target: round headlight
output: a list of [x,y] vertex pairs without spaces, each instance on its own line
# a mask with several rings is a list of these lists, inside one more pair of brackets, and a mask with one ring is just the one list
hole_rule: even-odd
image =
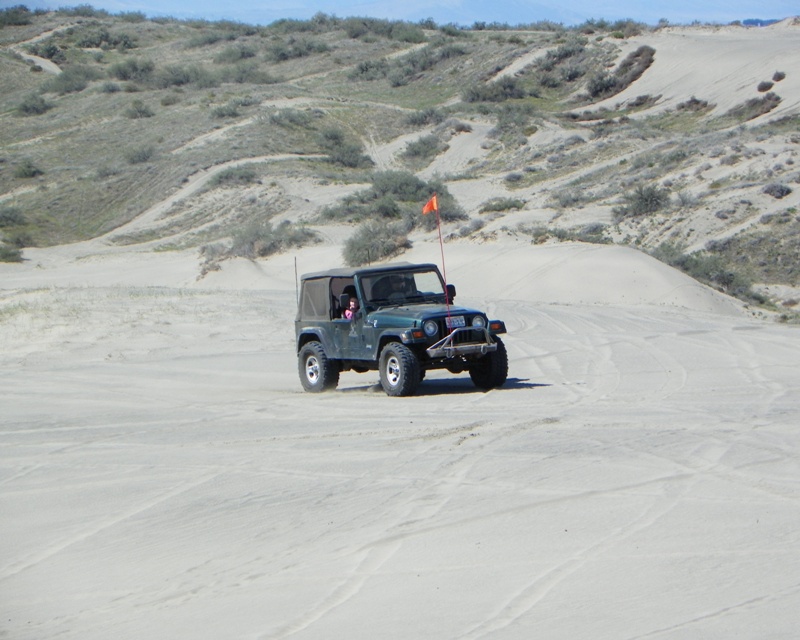
[[425,333],[428,337],[432,337],[436,335],[438,331],[437,323],[433,320],[429,320],[424,323],[423,328]]
[[486,325],[486,321],[482,316],[478,315],[473,318],[472,322],[472,326],[476,328],[484,328]]

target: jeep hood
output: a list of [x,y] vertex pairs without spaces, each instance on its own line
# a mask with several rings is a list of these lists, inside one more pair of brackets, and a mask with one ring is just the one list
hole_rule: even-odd
[[[443,304],[415,304],[413,305],[387,306],[367,314],[367,322],[377,327],[406,327],[421,324],[425,319],[440,317],[446,317],[448,313],[448,307]],[[472,315],[481,314],[478,310],[459,306],[449,306],[449,312],[449,316]]]

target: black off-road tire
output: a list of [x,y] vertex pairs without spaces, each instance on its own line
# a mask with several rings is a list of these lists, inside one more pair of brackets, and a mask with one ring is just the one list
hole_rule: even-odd
[[298,367],[301,384],[306,391],[314,393],[321,392],[335,388],[338,384],[340,372],[336,364],[328,358],[321,344],[315,340],[304,344],[298,355]]
[[497,345],[497,350],[488,354],[469,366],[469,374],[475,386],[480,389],[487,390],[502,386],[506,382],[508,374],[508,358],[506,349],[504,344],[500,338],[495,336],[494,341]]
[[381,385],[386,393],[390,396],[409,396],[414,394],[420,382],[420,365],[416,354],[403,344],[396,342],[390,342],[381,351],[379,361],[379,369]]

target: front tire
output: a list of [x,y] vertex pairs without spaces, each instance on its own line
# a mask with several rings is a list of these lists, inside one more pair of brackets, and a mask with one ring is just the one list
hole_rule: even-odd
[[469,373],[474,385],[480,389],[487,390],[502,386],[506,382],[508,373],[508,358],[506,349],[504,344],[500,338],[495,336],[493,339],[497,345],[497,350],[489,353],[473,364],[469,368]]
[[379,367],[381,384],[385,392],[390,396],[409,396],[414,394],[421,380],[419,360],[415,354],[406,346],[396,342],[391,342],[384,347],[380,354]]
[[335,363],[328,358],[321,344],[315,341],[311,341],[302,346],[298,358],[298,366],[301,383],[304,389],[309,392],[316,393],[334,389],[338,384],[340,372]]

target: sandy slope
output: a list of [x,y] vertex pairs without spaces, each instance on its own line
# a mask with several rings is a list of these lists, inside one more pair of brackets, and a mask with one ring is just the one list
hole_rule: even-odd
[[[510,379],[503,389],[477,393],[467,377],[431,372],[413,398],[389,398],[379,389],[377,374],[344,373],[337,391],[317,396],[301,393],[294,352],[295,270],[309,271],[340,263],[341,237],[332,227],[324,244],[256,263],[235,260],[200,281],[197,252],[154,252],[150,246],[114,246],[109,238],[63,247],[27,250],[23,265],[0,264],[0,636],[17,639],[204,638],[570,638],[789,638],[797,636],[800,509],[800,379],[798,330],[753,317],[752,311],[634,250],[611,246],[539,245],[503,233],[482,244],[455,241],[446,243],[447,274],[458,287],[460,304],[480,306],[507,322]],[[340,195],[337,188],[286,182],[284,188],[302,215]],[[439,246],[431,236],[417,238],[408,260],[439,262]],[[482,130],[459,138],[451,159],[465,163],[479,151]],[[126,232],[156,226],[174,197],[130,225]],[[460,189],[491,192],[491,183],[461,184]],[[184,197],[203,182],[185,184]]]
[[800,48],[796,45],[800,37],[800,20],[788,19],[765,28],[721,27],[693,28],[675,27],[627,40],[621,50],[620,60],[628,53],[643,45],[649,45],[656,50],[654,62],[641,79],[621,93],[595,106],[612,108],[642,95],[661,96],[654,110],[674,109],[679,103],[694,97],[716,105],[712,113],[719,115],[748,100],[763,96],[757,89],[759,83],[772,80],[776,71],[787,75],[771,89],[783,99],[778,107],[769,114],[770,119],[796,112],[800,101],[800,79],[790,71],[800,66]]

